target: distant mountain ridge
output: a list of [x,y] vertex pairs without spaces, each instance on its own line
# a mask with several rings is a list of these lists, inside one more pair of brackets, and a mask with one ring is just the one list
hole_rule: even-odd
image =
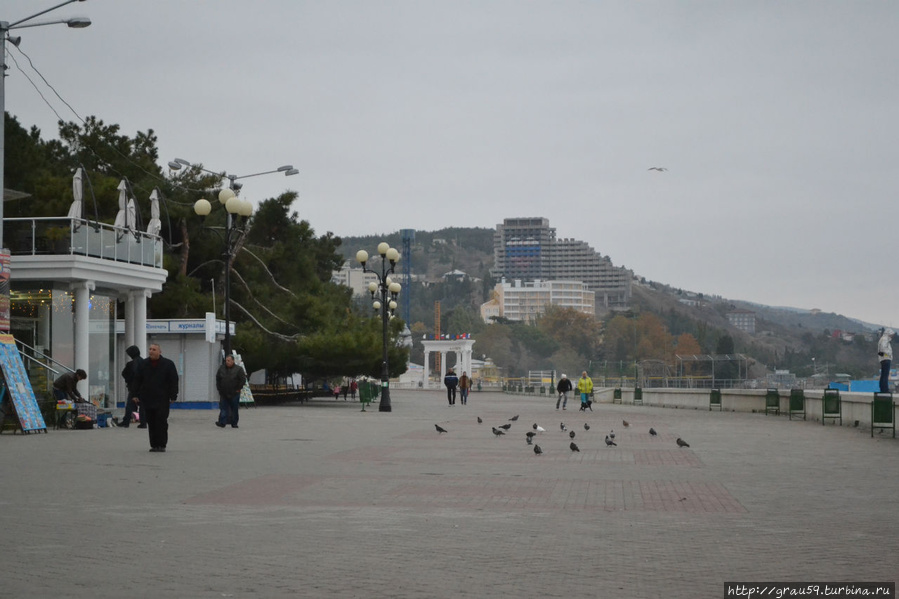
[[[432,231],[415,231],[413,250],[412,271],[414,275],[433,281],[438,280],[445,273],[457,268],[478,279],[487,278],[494,263],[493,246],[494,229],[475,227],[453,227]],[[812,309],[799,308],[787,306],[770,306],[744,299],[716,297],[712,301],[728,302],[738,308],[753,310],[761,319],[785,326],[797,326],[813,331],[836,330],[852,332],[874,331],[881,326],[847,316],[823,312],[814,314]],[[401,249],[402,244],[400,231],[388,234],[342,238],[341,250],[346,259],[353,262],[357,249],[366,249],[371,253],[380,241],[387,241],[391,246]],[[675,289],[670,282],[661,284],[663,289]],[[642,280],[641,276],[635,276],[635,280]],[[692,295],[701,295],[698,291]]]

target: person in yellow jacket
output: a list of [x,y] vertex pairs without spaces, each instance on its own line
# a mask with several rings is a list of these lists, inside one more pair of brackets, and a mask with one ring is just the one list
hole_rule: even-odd
[[577,387],[581,398],[581,405],[580,410],[585,412],[588,407],[592,412],[592,403],[589,399],[593,389],[593,384],[592,379],[588,376],[586,371],[583,371],[581,377],[578,381]]

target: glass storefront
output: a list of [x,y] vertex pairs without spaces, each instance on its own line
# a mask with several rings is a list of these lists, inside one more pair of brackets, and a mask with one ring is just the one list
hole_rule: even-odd
[[[74,368],[74,293],[51,283],[39,284],[30,282],[28,287],[21,287],[13,282],[11,293],[11,332],[17,340],[25,345],[25,364],[36,396],[50,396],[52,380],[64,372]],[[115,361],[114,357],[116,302],[115,296],[98,289],[90,295],[89,318],[89,363],[87,369],[90,399],[102,406],[112,405],[115,379]]]

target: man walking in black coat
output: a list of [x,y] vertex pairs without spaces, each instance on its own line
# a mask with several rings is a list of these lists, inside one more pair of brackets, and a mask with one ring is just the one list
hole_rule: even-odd
[[447,389],[447,396],[450,407],[455,404],[456,392],[459,380],[453,369],[451,367],[444,378],[444,383]]
[[149,439],[151,447],[150,452],[165,452],[168,438],[168,420],[170,404],[178,399],[179,376],[174,362],[162,356],[159,344],[154,343],[149,345],[148,358],[140,362],[135,370],[134,387],[136,391],[135,401],[143,408],[148,427]]

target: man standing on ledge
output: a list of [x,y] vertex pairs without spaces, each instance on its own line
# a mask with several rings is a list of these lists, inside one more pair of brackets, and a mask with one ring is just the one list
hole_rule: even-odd
[[148,358],[140,362],[135,370],[134,387],[136,391],[135,401],[143,408],[148,427],[149,439],[151,447],[150,452],[165,452],[168,438],[168,420],[170,404],[178,399],[179,376],[174,362],[162,356],[159,344],[151,343],[148,349]]
[[878,344],[878,356],[880,361],[881,371],[879,383],[881,393],[889,393],[889,379],[892,357],[892,348],[890,342],[895,333],[892,329],[888,328],[884,330]]

